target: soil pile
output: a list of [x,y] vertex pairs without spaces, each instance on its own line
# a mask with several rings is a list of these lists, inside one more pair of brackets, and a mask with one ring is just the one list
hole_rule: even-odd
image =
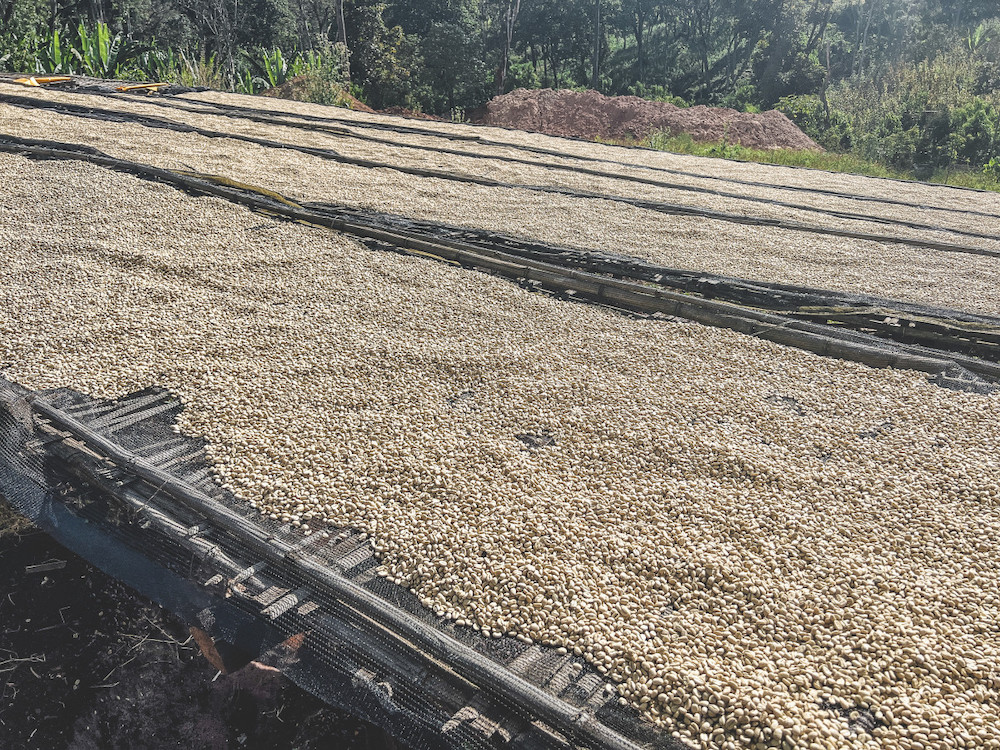
[[480,121],[484,124],[540,132],[552,135],[611,140],[641,140],[658,131],[665,131],[672,134],[689,133],[695,140],[710,142],[725,140],[761,150],[781,148],[823,150],[783,114],[774,110],[758,114],[742,113],[732,109],[703,106],[684,108],[668,103],[650,101],[633,96],[607,97],[595,91],[543,90],[519,89],[489,101]]

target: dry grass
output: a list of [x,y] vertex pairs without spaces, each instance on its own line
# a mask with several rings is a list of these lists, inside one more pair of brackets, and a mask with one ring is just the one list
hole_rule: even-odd
[[0,538],[11,536],[18,536],[33,528],[31,523],[13,510],[2,496],[0,496]]

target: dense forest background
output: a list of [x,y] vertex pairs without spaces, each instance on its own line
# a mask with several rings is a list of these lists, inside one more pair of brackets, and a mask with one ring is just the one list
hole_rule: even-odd
[[965,168],[1000,176],[1000,11],[996,0],[383,0],[0,0],[0,68],[31,72],[80,72],[110,77],[168,80],[255,93],[302,75],[309,98],[335,104],[345,89],[374,108],[401,107],[457,118],[496,95],[520,87],[593,88],[610,95],[629,94],[686,105],[710,104],[752,111],[777,107],[825,147],[915,172]]

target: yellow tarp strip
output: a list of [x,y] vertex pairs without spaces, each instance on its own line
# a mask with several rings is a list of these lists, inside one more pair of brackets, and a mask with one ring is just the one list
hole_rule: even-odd
[[145,90],[149,93],[156,93],[160,88],[169,86],[169,83],[149,83],[145,84],[141,84],[127,85],[116,87],[116,91],[121,92],[126,92],[140,90]]
[[17,78],[12,82],[19,84],[32,87],[37,87],[48,84],[68,82],[73,79],[68,76],[60,76],[38,77],[33,76],[29,78]]
[[306,210],[302,206],[280,194],[262,187],[236,181],[222,176],[185,170],[169,170],[176,174],[208,181],[221,185],[254,193],[264,196],[298,210]]

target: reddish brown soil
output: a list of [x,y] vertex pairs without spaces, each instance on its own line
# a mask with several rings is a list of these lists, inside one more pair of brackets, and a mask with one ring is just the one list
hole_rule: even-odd
[[577,92],[565,90],[533,90],[519,89],[489,101],[480,120],[484,124],[539,132],[555,135],[607,140],[643,140],[655,132],[664,131],[673,135],[688,133],[697,141],[709,142],[726,141],[757,149],[781,148],[815,150],[823,150],[783,114],[774,110],[758,114],[742,113],[732,109],[701,106],[682,108],[669,103],[648,101],[634,96],[608,97],[595,91]]

